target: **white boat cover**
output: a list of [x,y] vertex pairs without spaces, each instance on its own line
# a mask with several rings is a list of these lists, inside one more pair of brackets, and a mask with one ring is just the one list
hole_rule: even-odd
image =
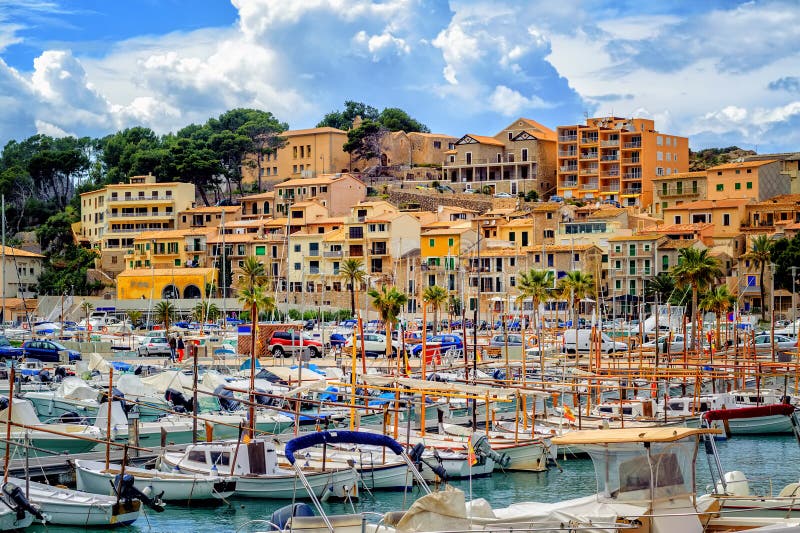
[[173,389],[183,393],[191,392],[193,388],[193,376],[184,374],[180,371],[172,370],[168,370],[152,376],[141,378],[141,383],[151,390],[155,390],[157,393],[162,394],[168,389]]
[[92,353],[89,358],[89,362],[88,369],[91,371],[97,370],[103,373],[107,373],[111,368],[111,364],[106,360],[98,353]]
[[76,377],[67,377],[61,382],[55,394],[66,399],[83,400],[96,400],[99,392],[81,379]]

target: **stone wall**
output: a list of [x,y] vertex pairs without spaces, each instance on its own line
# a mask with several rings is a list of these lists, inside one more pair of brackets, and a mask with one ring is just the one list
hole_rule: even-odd
[[[482,195],[459,194],[445,193],[441,194],[434,191],[421,191],[415,192],[403,190],[390,190],[389,193],[388,201],[395,205],[399,206],[418,205],[420,209],[435,212],[439,205],[445,205],[458,207],[475,210],[482,213],[493,207],[493,199]],[[511,200],[515,203],[516,199],[495,199],[498,200]]]

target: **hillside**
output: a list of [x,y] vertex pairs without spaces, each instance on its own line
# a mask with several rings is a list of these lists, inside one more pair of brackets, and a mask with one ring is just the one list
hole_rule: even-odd
[[756,151],[740,149],[737,145],[725,148],[709,148],[696,152],[690,151],[689,171],[701,171],[716,165],[732,162],[740,158],[748,156],[756,155]]

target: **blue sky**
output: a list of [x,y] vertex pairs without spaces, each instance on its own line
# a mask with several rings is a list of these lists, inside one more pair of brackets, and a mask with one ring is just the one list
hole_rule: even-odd
[[459,136],[466,133],[493,134],[520,115],[554,126],[582,122],[584,114],[652,117],[661,131],[689,136],[692,148],[735,144],[761,151],[800,150],[800,8],[798,1],[691,1],[655,2],[600,0],[565,2],[540,0],[0,0],[0,144],[39,132],[54,135],[100,135],[141,123],[162,134],[240,106],[267,109],[294,128],[312,127],[326,112],[340,108],[346,98],[365,102],[377,107],[401,107],[435,131]]

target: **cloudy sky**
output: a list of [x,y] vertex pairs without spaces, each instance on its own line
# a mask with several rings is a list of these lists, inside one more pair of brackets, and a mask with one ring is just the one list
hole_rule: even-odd
[[530,117],[552,127],[582,122],[584,115],[652,116],[662,131],[690,136],[692,148],[735,144],[763,151],[800,149],[800,1],[702,1],[642,2],[638,0],[573,1],[529,0],[0,0],[0,144],[39,132],[54,135],[100,135],[139,123],[164,133],[239,106],[267,109],[294,128],[312,127],[326,112],[340,108],[347,98],[379,107],[401,107],[436,131],[459,136],[465,133],[493,134],[517,116]]

